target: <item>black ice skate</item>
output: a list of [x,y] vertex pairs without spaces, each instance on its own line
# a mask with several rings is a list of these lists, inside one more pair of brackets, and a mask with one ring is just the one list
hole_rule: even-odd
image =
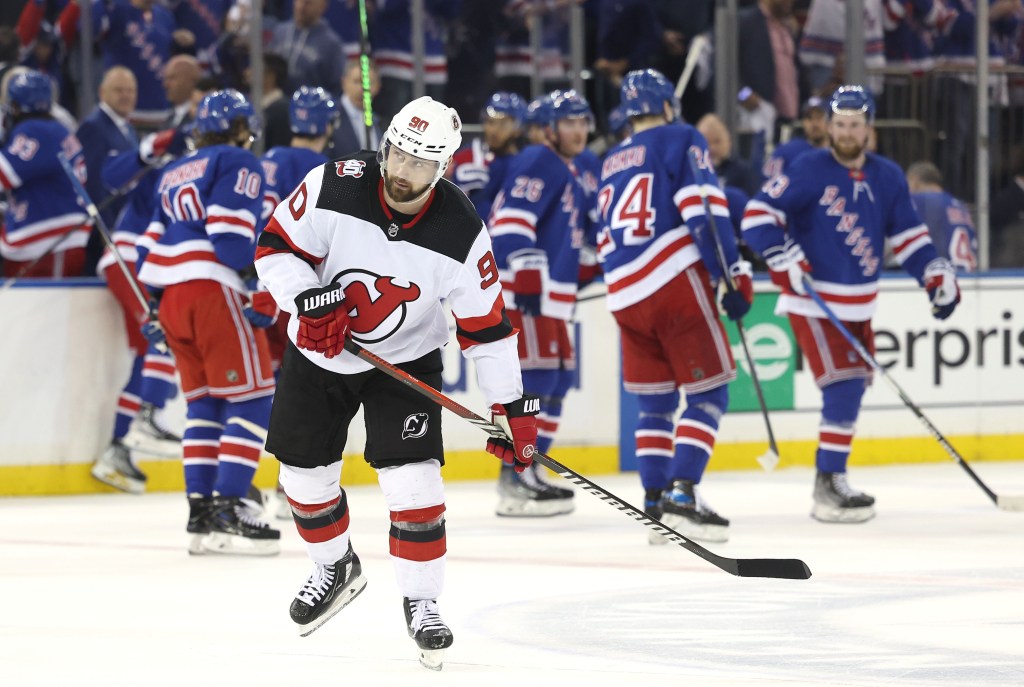
[[312,573],[290,606],[289,612],[292,619],[298,626],[300,636],[308,636],[341,610],[363,591],[368,581],[362,574],[360,560],[354,553],[350,542],[346,556],[333,564],[328,565],[317,563]]
[[[664,492],[660,489],[649,489],[645,490],[644,505],[644,513],[656,520],[661,521],[664,513],[660,502]],[[668,543],[668,539],[657,532],[649,529],[648,532],[648,542],[652,545],[663,545]]]
[[114,439],[104,453],[93,465],[91,469],[91,475],[96,479],[119,490],[134,494],[140,494],[144,493],[147,478],[145,474],[140,471],[133,461],[130,449],[119,440]]
[[425,667],[432,670],[442,670],[444,651],[453,644],[453,634],[441,618],[435,600],[412,600],[406,597],[403,603],[409,636],[413,638],[420,650],[420,663]]
[[210,533],[202,540],[204,552],[234,555],[277,555],[280,550],[280,532],[252,515],[238,497],[225,497],[215,495],[211,502]]
[[175,434],[164,425],[162,417],[162,409],[157,409],[152,403],[142,403],[139,412],[133,421],[129,432],[125,438],[125,443],[135,449],[148,455],[167,457],[177,457],[182,456],[181,437]]
[[703,501],[697,493],[697,484],[688,480],[674,480],[672,489],[663,494],[660,504],[664,512],[662,520],[665,524],[691,539],[713,542],[724,542],[728,540],[729,521],[720,516]]
[[205,553],[202,541],[211,533],[210,519],[212,512],[212,498],[198,494],[188,494],[189,514],[187,529],[189,536],[188,551],[190,555],[201,555]]
[[864,522],[875,516],[874,497],[853,489],[848,483],[846,473],[832,473],[817,471],[813,495],[814,504],[811,515],[819,521],[833,523],[855,523]]
[[516,473],[511,466],[502,466],[498,484],[499,502],[496,511],[496,515],[511,517],[544,517],[570,513],[574,508],[573,491],[549,483],[541,478],[538,472],[541,466],[534,464],[521,473]]

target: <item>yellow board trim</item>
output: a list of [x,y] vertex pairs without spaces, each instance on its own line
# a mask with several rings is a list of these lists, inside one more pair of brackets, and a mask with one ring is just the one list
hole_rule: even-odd
[[[60,495],[117,492],[91,478],[87,462],[61,465],[0,466],[0,496]],[[928,437],[855,439],[850,464],[856,466],[936,462],[951,460],[949,456],[934,439]],[[1024,460],[1024,434],[976,436],[948,437],[966,461]],[[553,457],[585,476],[614,474],[620,472],[617,446],[596,447],[557,447]],[[445,480],[452,481],[497,479],[499,462],[482,451],[454,451],[446,454]],[[764,441],[718,444],[708,470],[760,470],[755,458],[767,450]],[[182,465],[177,460],[143,461],[138,464],[148,477],[147,490],[151,492],[184,491]],[[780,467],[813,466],[817,441],[782,442],[780,446]],[[374,484],[377,475],[358,454],[345,457],[341,484],[348,485]],[[276,482],[278,467],[273,457],[263,456],[253,482],[260,488],[272,488]]]

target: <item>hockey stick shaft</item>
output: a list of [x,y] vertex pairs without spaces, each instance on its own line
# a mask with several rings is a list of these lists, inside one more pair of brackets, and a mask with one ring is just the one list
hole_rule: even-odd
[[372,107],[371,80],[369,59],[370,49],[368,33],[368,22],[366,0],[358,0],[360,28],[360,57],[361,77],[363,96],[363,107],[365,131],[365,149],[370,149],[372,137],[373,118]]
[[[61,235],[47,247],[43,254],[23,266],[16,275],[5,280],[0,289],[1,293],[12,287],[29,273],[43,260],[56,250],[73,232],[69,231]],[[125,194],[129,192],[150,167],[144,167],[122,186],[114,191],[97,206],[97,210],[101,213]]]
[[[736,289],[729,274],[728,266],[716,221],[705,190],[705,180],[694,150],[689,150],[687,154],[691,170],[698,187],[698,191],[713,239],[715,248],[715,252],[723,277],[728,292],[733,293]],[[736,319],[735,323],[748,365],[751,377],[767,431],[769,447],[774,456],[778,458],[778,450],[763,391],[757,372],[755,363],[747,343],[744,327],[741,319]]]
[[143,309],[147,314],[147,319],[155,319],[154,313],[150,307],[149,301],[143,293],[133,273],[124,261],[107,228],[96,206],[75,173],[68,159],[62,154],[58,154],[59,161],[79,200],[84,206],[86,211],[111,253],[115,261],[125,277],[134,295]]
[[677,83],[674,94],[677,99],[681,98],[696,67],[700,54],[707,40],[703,34],[698,34],[691,42],[687,55],[683,70]]
[[904,404],[910,409],[954,461],[958,463],[984,492],[997,506],[1001,506],[999,497],[987,486],[937,428],[908,396],[887,371],[877,361],[866,348],[849,330],[835,314],[814,287],[810,275],[804,273],[803,280],[805,290],[840,333],[855,350],[868,366],[882,377],[896,393]]
[[[616,509],[719,568],[735,576],[792,579],[808,579],[811,574],[805,563],[797,559],[735,559],[719,556],[699,545],[576,472],[544,454],[536,452],[533,459]],[[493,437],[508,440],[508,436],[502,428],[470,410],[444,394],[376,355],[366,350],[350,339],[346,339],[345,350],[478,427]]]

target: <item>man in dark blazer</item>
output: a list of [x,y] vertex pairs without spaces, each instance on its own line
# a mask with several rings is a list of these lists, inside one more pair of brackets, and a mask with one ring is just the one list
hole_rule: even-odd
[[[362,75],[359,61],[353,60],[346,68],[341,82],[342,96],[340,100],[340,116],[329,147],[325,152],[330,158],[365,149],[376,150],[379,144],[381,133],[381,123],[377,114],[373,115],[373,125],[368,146],[366,139],[366,129],[364,120]],[[375,66],[371,65],[370,74],[370,86],[371,98],[375,97],[380,88],[380,78]]]

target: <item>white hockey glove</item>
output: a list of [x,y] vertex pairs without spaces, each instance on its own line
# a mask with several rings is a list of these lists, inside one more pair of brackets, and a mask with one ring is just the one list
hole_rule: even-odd
[[803,283],[803,274],[811,272],[811,266],[800,246],[790,238],[784,244],[767,249],[763,256],[770,271],[771,281],[785,290],[790,290],[800,295],[806,295]]
[[923,275],[923,279],[932,307],[933,316],[937,319],[944,320],[950,316],[960,301],[960,292],[957,281],[954,268],[948,260],[941,258],[936,258],[926,265]]

